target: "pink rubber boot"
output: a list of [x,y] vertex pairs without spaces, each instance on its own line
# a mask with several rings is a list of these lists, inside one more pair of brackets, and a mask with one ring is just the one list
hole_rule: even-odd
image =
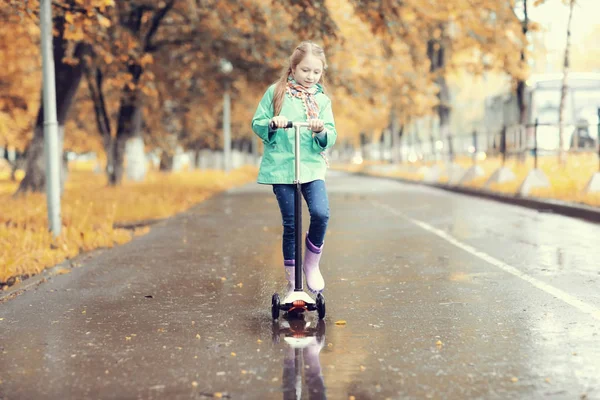
[[306,278],[308,289],[314,293],[318,293],[323,291],[325,285],[324,280],[319,268],[319,263],[321,256],[323,245],[319,247],[315,246],[309,239],[307,234],[305,242],[306,248],[303,267]]
[[290,294],[294,291],[295,285],[295,260],[284,260],[285,275],[286,279],[288,282],[287,286],[285,290],[285,295],[284,300]]

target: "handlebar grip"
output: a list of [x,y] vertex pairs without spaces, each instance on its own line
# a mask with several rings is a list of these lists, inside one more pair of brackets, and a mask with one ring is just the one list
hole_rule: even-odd
[[[288,121],[287,125],[282,129],[286,129],[291,128],[293,127],[293,123],[292,121]],[[275,122],[270,122],[269,126],[270,126],[271,129],[275,129],[277,128],[274,123]]]

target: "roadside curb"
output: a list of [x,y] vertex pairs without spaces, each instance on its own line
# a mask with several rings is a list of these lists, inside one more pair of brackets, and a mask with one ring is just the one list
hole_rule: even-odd
[[[54,266],[48,267],[35,275],[14,277],[19,280],[17,283],[6,285],[0,281],[0,304],[10,300],[27,291],[38,286],[43,283],[56,276],[68,273],[73,269],[79,267],[80,261],[82,259],[86,260],[110,248],[101,247],[79,254],[71,259],[67,259]],[[181,213],[182,213],[216,195],[227,192],[227,190],[250,183],[251,181],[235,185],[225,190],[211,190],[208,196],[196,203],[191,205],[186,209],[175,213],[166,217],[148,219],[136,221],[116,223],[112,224],[114,229],[122,229],[134,231],[137,229],[152,226],[170,219]]]
[[50,280],[54,277],[70,273],[73,270],[82,267],[87,261],[100,255],[106,251],[110,250],[115,247],[102,247],[81,253],[70,259],[67,259],[54,266],[46,268],[39,273],[23,279],[4,290],[0,290],[0,304],[10,300],[29,290],[34,288]]
[[[0,289],[0,304],[13,298],[28,290],[38,286],[47,281],[53,277],[67,273],[74,268],[77,268],[80,259],[88,259],[107,249],[105,248],[98,248],[88,252],[82,253],[71,259],[67,259],[56,265],[45,269],[39,273],[31,276],[16,283],[5,290]],[[126,223],[116,223],[112,226],[116,229],[120,229],[135,230],[135,229],[154,225],[167,219],[168,218],[158,218]]]
[[475,189],[438,183],[430,184],[419,181],[414,181],[404,178],[371,174],[363,172],[347,172],[355,175],[369,177],[376,177],[411,184],[440,189],[451,192],[461,194],[492,200],[508,204],[515,205],[535,210],[546,213],[553,213],[561,215],[585,220],[589,222],[600,223],[600,208],[596,208],[591,206],[575,204],[556,200],[542,200],[537,198],[527,197],[512,196],[501,194],[484,189]]
[[84,253],[73,259],[68,259],[52,267],[44,269],[43,271],[9,287],[9,289],[0,292],[0,304],[13,298],[28,290],[32,289],[49,280],[53,277],[67,273],[71,271],[71,269],[75,268],[76,260],[80,257],[84,257],[89,258],[103,250],[101,249],[97,249],[88,253]]
[[154,219],[148,219],[139,221],[122,223],[115,223],[113,224],[113,228],[118,229],[123,229],[132,230],[143,227],[155,225],[156,223],[164,221],[164,220],[168,218],[158,218]]

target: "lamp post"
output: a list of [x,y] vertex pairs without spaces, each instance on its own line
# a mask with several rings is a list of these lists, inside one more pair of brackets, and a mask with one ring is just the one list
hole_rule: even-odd
[[230,84],[229,75],[232,72],[233,68],[232,64],[226,59],[221,59],[220,67],[222,72],[225,76],[225,85],[223,99],[223,154],[224,158],[223,163],[225,172],[229,172],[231,169],[231,103],[229,89]]
[[43,103],[44,125],[44,144],[46,160],[46,189],[48,216],[50,229],[54,237],[60,235],[61,227],[60,180],[60,170],[58,130],[56,100],[55,73],[53,51],[52,18],[51,0],[41,0],[40,7],[41,42],[43,77]]

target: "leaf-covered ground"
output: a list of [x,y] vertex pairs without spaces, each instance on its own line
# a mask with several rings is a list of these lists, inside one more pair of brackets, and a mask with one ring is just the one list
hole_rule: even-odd
[[244,167],[227,174],[221,171],[189,171],[173,173],[150,172],[145,182],[138,183],[125,181],[120,187],[107,187],[105,174],[94,173],[89,165],[72,166],[61,204],[62,231],[60,236],[54,240],[48,229],[46,194],[29,194],[19,197],[12,197],[23,174],[17,173],[17,182],[11,182],[8,171],[0,169],[0,269],[0,287],[5,287],[25,277],[34,275],[49,267],[56,265],[81,253],[100,248],[108,248],[130,241],[134,236],[146,233],[150,228],[146,226],[126,230],[119,226],[169,217],[190,207],[217,193],[238,185],[254,181],[257,173],[256,168]]

